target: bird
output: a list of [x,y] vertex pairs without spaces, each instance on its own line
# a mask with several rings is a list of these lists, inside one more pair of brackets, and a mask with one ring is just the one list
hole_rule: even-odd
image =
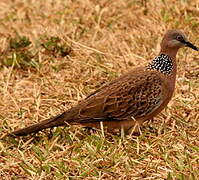
[[159,54],[145,66],[135,68],[115,79],[109,82],[98,89],[79,102],[77,105],[54,117],[42,121],[24,128],[16,130],[8,134],[15,136],[24,136],[32,133],[36,133],[44,129],[61,126],[65,126],[78,124],[85,127],[98,128],[102,125],[108,129],[123,129],[125,133],[129,133],[130,134],[137,124],[141,126],[144,122],[152,119],[164,109],[171,99],[175,88],[177,70],[176,55],[179,49],[183,47],[188,47],[194,50],[198,51],[199,49],[189,41],[183,31],[174,29],[167,31],[164,36],[160,45],[161,48]]

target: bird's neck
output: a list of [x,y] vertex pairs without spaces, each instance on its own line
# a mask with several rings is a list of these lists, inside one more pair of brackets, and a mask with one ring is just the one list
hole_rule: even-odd
[[177,71],[176,59],[176,55],[179,49],[180,48],[170,48],[162,46],[159,55],[151,61],[147,67],[151,70],[155,70],[160,72],[166,75],[169,75],[175,78]]
[[166,75],[169,75],[173,73],[174,63],[172,58],[168,55],[164,53],[160,53],[159,56],[156,57],[148,64],[147,69],[149,70],[153,70],[158,71]]
[[176,55],[179,49],[180,48],[165,48],[163,46],[160,52],[160,54],[164,54],[168,55],[171,59],[173,61],[177,60],[176,59]]
[[169,81],[170,82],[168,86],[169,86],[171,93],[172,94],[174,90],[176,79],[177,70],[176,59],[176,53],[174,54],[169,54],[165,52],[160,52],[160,54],[156,57],[148,64],[147,69],[147,70],[156,71],[157,71],[164,75]]

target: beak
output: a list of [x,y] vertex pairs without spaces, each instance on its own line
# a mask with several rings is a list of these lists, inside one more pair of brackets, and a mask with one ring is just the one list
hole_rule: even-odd
[[199,51],[199,49],[194,45],[188,41],[182,41],[183,45],[184,43],[186,47],[189,47],[197,51]]

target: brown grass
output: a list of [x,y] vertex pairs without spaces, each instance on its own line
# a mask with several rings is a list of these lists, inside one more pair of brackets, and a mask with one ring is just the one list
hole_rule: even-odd
[[[199,41],[198,35],[199,19],[198,0],[192,1],[130,0],[90,0],[74,1],[70,0],[42,1],[0,0],[0,49],[1,53],[0,84],[0,137],[13,130],[55,115],[69,108],[90,93],[106,82],[111,80],[135,66],[147,64],[158,52],[162,35],[168,29],[182,29],[189,35],[189,39],[197,45]],[[0,141],[0,179],[147,179],[166,179],[195,180],[199,179],[199,76],[199,60],[196,52],[189,49],[182,49],[178,54],[178,76],[175,94],[167,108],[156,118],[154,124],[146,125],[141,136],[122,139],[119,135],[111,135],[106,133],[104,138],[100,131],[90,133],[79,127],[56,128],[51,132],[47,130],[33,137],[31,136],[17,139],[9,138]],[[31,43],[28,47],[10,49],[10,43],[11,39],[16,41],[23,36],[28,37]],[[50,42],[52,37],[59,38],[57,42]],[[26,54],[27,58],[23,59]]]

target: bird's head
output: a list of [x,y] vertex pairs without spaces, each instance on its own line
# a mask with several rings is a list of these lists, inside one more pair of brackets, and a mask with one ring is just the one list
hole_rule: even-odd
[[182,47],[188,47],[193,49],[197,51],[199,51],[199,49],[194,45],[188,41],[186,36],[182,31],[178,30],[171,30],[167,31],[163,38],[161,45],[161,47],[162,49],[177,50]]

